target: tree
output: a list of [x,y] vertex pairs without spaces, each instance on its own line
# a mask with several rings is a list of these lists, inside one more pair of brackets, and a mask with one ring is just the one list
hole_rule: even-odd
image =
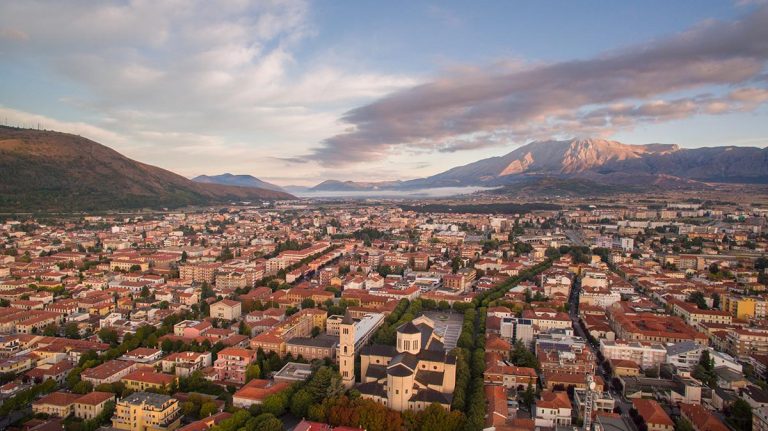
[[694,431],[694,429],[691,423],[686,419],[681,417],[675,423],[675,431]]
[[262,404],[262,411],[266,413],[270,413],[276,416],[280,416],[285,413],[288,406],[287,397],[285,393],[287,391],[282,391],[282,392],[270,395],[265,398]]
[[315,301],[311,298],[307,298],[301,301],[301,308],[303,309],[310,308],[314,308],[315,306]]
[[535,400],[535,392],[533,388],[531,383],[529,382],[527,386],[526,391],[523,393],[522,398],[523,403],[528,407],[530,411]]
[[731,406],[729,409],[730,414],[726,414],[726,421],[738,431],[748,431],[752,430],[752,408],[745,399],[738,398]]
[[137,272],[141,271],[141,266],[137,264],[135,264],[131,266],[130,269],[131,272]]
[[56,325],[52,324],[48,325],[44,328],[43,335],[53,337],[53,336],[57,336],[58,329]]
[[695,303],[697,307],[703,310],[709,309],[707,304],[706,300],[702,292],[696,291],[689,295],[686,302]]
[[463,423],[463,416],[458,412],[448,412],[443,407],[436,403],[432,403],[425,409],[417,413],[415,419],[416,425],[419,431],[455,431],[459,429]]
[[102,342],[107,343],[113,346],[118,346],[118,336],[117,332],[113,329],[109,328],[103,328],[98,332],[98,336]]
[[72,387],[72,392],[78,394],[86,394],[93,391],[93,386],[91,382],[81,380]]
[[197,417],[199,412],[199,406],[195,403],[191,401],[186,401],[180,406],[182,407],[182,411],[185,416],[193,417]]
[[291,414],[295,417],[300,418],[306,417],[310,405],[312,405],[315,401],[312,395],[309,391],[305,389],[301,389],[292,395],[290,403],[290,410]]
[[257,425],[256,431],[283,431],[284,427],[282,422],[277,418],[273,416],[273,417],[268,418]]
[[246,381],[249,381],[255,378],[260,378],[261,374],[261,370],[259,366],[259,365],[254,363],[254,364],[249,365],[246,370]]
[[315,325],[312,329],[311,335],[313,338],[318,336],[321,332],[321,331],[320,327],[316,326]]
[[238,332],[241,335],[251,336],[251,332],[250,330],[245,323],[244,319],[243,321],[240,321]]
[[713,302],[712,308],[717,309],[721,308],[720,307],[720,296],[717,292],[713,293],[711,297]]
[[80,339],[80,334],[78,324],[75,322],[68,322],[64,327],[64,334],[66,338],[76,339]]
[[199,413],[199,417],[204,418],[205,418],[212,415],[217,412],[218,408],[218,407],[215,402],[209,401],[204,403],[203,403],[200,409]]

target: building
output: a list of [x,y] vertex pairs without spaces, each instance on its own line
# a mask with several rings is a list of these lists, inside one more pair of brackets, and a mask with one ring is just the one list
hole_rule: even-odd
[[674,423],[661,406],[655,400],[649,399],[636,399],[632,401],[633,405],[637,412],[643,419],[649,431],[672,431],[674,428]]
[[210,317],[228,320],[234,320],[240,318],[241,314],[241,302],[228,299],[224,299],[220,301],[210,305]]
[[[363,397],[379,402],[391,409],[399,411],[410,410],[422,410],[432,403],[437,403],[449,410],[455,385],[456,357],[445,351],[442,336],[436,333],[434,322],[424,315],[404,324],[397,328],[396,346],[380,345],[366,345],[360,351],[361,381],[357,388]],[[349,387],[355,384],[354,361],[355,325],[349,314],[341,324],[339,364],[344,384]]]
[[557,427],[567,427],[571,425],[572,407],[567,392],[561,391],[556,392],[546,391],[541,393],[541,398],[535,402],[534,413],[536,427],[556,428]]
[[762,298],[728,294],[723,297],[721,308],[737,319],[742,319],[747,320],[755,318],[760,319],[766,318],[768,310],[768,301]]
[[510,317],[502,317],[500,323],[500,336],[514,343],[520,341],[527,346],[530,347],[533,341],[534,333],[533,321],[530,319]]
[[303,337],[295,337],[286,342],[286,351],[295,358],[300,356],[307,360],[322,359],[326,358],[335,359],[338,341],[335,337],[321,335],[315,338]]
[[195,371],[212,366],[212,356],[211,352],[177,352],[166,357],[161,361],[162,371],[166,373],[172,373],[182,377],[187,377]]
[[74,413],[76,417],[85,420],[89,420],[93,419],[101,413],[109,402],[115,402],[115,394],[108,392],[103,392],[95,391],[84,395],[77,399],[74,404]]
[[699,308],[694,304],[677,300],[670,300],[669,302],[672,306],[672,312],[677,315],[683,318],[685,322],[692,326],[695,326],[701,322],[720,324],[732,324],[732,316],[729,312],[718,310],[704,310]]
[[758,408],[754,408],[752,412],[753,413],[752,420],[753,427],[753,431],[768,431],[768,407],[760,407]]
[[768,331],[752,328],[748,329],[744,328],[735,328],[728,331],[726,335],[726,349],[729,354],[741,358],[745,358],[756,354],[761,355],[768,354]]
[[181,418],[183,414],[178,400],[166,395],[143,392],[135,392],[117,402],[115,412],[112,419],[112,426],[117,429],[131,431],[173,431],[179,428]]
[[[690,422],[695,431],[727,431],[730,429],[709,411],[700,404],[696,404],[680,403],[680,416]],[[753,422],[753,430],[759,429],[754,425],[758,425]],[[754,416],[754,409],[753,411],[753,418]]]
[[306,381],[312,374],[312,366],[308,364],[292,362],[287,362],[280,370],[274,374],[273,379],[279,382],[292,383]]
[[278,393],[288,388],[291,385],[288,383],[262,379],[252,379],[233,395],[233,405],[236,407],[247,408],[255,404],[261,404],[270,395]]
[[553,309],[545,308],[539,308],[537,309],[528,309],[523,311],[522,318],[531,321],[535,334],[547,332],[560,329],[572,329],[573,323],[568,313],[563,312],[559,312]]
[[616,360],[631,360],[644,369],[656,367],[665,362],[668,352],[664,345],[656,343],[616,340],[612,341],[604,340],[600,340],[600,350],[605,359]]
[[214,284],[216,273],[221,264],[217,263],[200,263],[198,264],[191,264],[181,265],[179,268],[180,279],[197,282],[205,282],[209,284]]
[[692,370],[698,363],[704,348],[700,345],[691,341],[684,341],[684,342],[666,345],[665,347],[667,351],[665,362],[681,369]]
[[95,386],[105,383],[115,383],[130,373],[136,368],[136,364],[132,362],[116,360],[111,360],[92,368],[87,369],[82,372],[81,377],[82,380],[90,382]]
[[125,376],[121,380],[128,389],[135,391],[145,391],[149,389],[162,390],[167,390],[173,383],[177,381],[177,377],[173,375],[170,375],[147,370],[137,370]]
[[82,396],[80,395],[71,393],[59,392],[53,392],[32,403],[32,409],[34,413],[41,413],[63,418],[67,417],[73,412],[75,401]]
[[240,348],[230,347],[222,350],[218,353],[218,358],[214,363],[214,368],[218,381],[231,382],[245,384],[247,367],[256,360],[257,351]]

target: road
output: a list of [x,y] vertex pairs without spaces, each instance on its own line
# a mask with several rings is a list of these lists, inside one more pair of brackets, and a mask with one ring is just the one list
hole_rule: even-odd
[[[571,290],[571,294],[569,300],[569,313],[574,331],[576,335],[585,339],[587,344],[596,359],[598,356],[599,346],[590,342],[588,337],[579,321],[579,314],[578,310],[579,300],[580,284],[577,280]],[[606,371],[602,364],[598,364],[597,373],[601,376],[615,401],[616,406],[620,408],[623,416],[629,417],[629,411],[632,407],[631,403],[624,399],[622,394],[614,390],[611,385],[612,377]],[[629,422],[635,428],[634,422],[630,418]]]
[[579,246],[587,246],[586,242],[584,241],[582,236],[579,232],[572,230],[565,230],[564,233],[566,236],[574,245]]

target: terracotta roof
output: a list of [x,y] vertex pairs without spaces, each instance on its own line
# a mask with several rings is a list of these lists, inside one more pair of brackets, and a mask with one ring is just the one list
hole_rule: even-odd
[[681,415],[687,417],[697,431],[728,431],[728,427],[726,426],[710,412],[700,405],[680,403],[680,407]]
[[82,396],[76,400],[76,403],[81,404],[97,405],[103,402],[114,398],[116,396],[110,392],[103,392],[95,391]]
[[58,406],[67,406],[73,404],[81,395],[76,394],[61,392],[54,392],[34,402],[33,401],[33,405],[44,405],[46,404]]
[[284,382],[276,382],[272,380],[257,379],[253,379],[234,394],[233,397],[240,398],[244,398],[252,400],[263,400],[268,396],[279,392],[289,387],[290,385]]
[[655,424],[669,426],[674,426],[674,422],[672,420],[657,402],[649,399],[635,399],[633,402],[634,407],[643,418],[647,424]]
[[561,409],[559,408],[567,409],[571,409],[571,404],[567,394],[567,392],[561,391],[554,392],[546,391],[541,394],[541,399],[536,402],[536,406],[539,407],[551,409]]
[[170,385],[174,380],[175,382],[176,377],[171,375],[149,371],[135,371],[125,376],[122,380],[129,381],[135,381],[144,382],[152,384],[163,385]]

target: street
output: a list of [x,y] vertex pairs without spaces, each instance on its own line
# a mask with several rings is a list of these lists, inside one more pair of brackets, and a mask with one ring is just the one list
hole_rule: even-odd
[[[571,290],[571,294],[569,300],[569,313],[574,331],[576,335],[585,339],[588,346],[597,359],[598,346],[592,344],[579,321],[579,315],[578,308],[579,302],[580,282],[576,280]],[[633,405],[624,399],[622,394],[613,389],[611,383],[612,378],[606,371],[602,364],[598,364],[596,368],[597,372],[603,379],[605,383],[605,387],[614,399],[616,404],[621,410],[623,416],[629,417],[629,412]],[[629,421],[634,428],[634,422]]]

